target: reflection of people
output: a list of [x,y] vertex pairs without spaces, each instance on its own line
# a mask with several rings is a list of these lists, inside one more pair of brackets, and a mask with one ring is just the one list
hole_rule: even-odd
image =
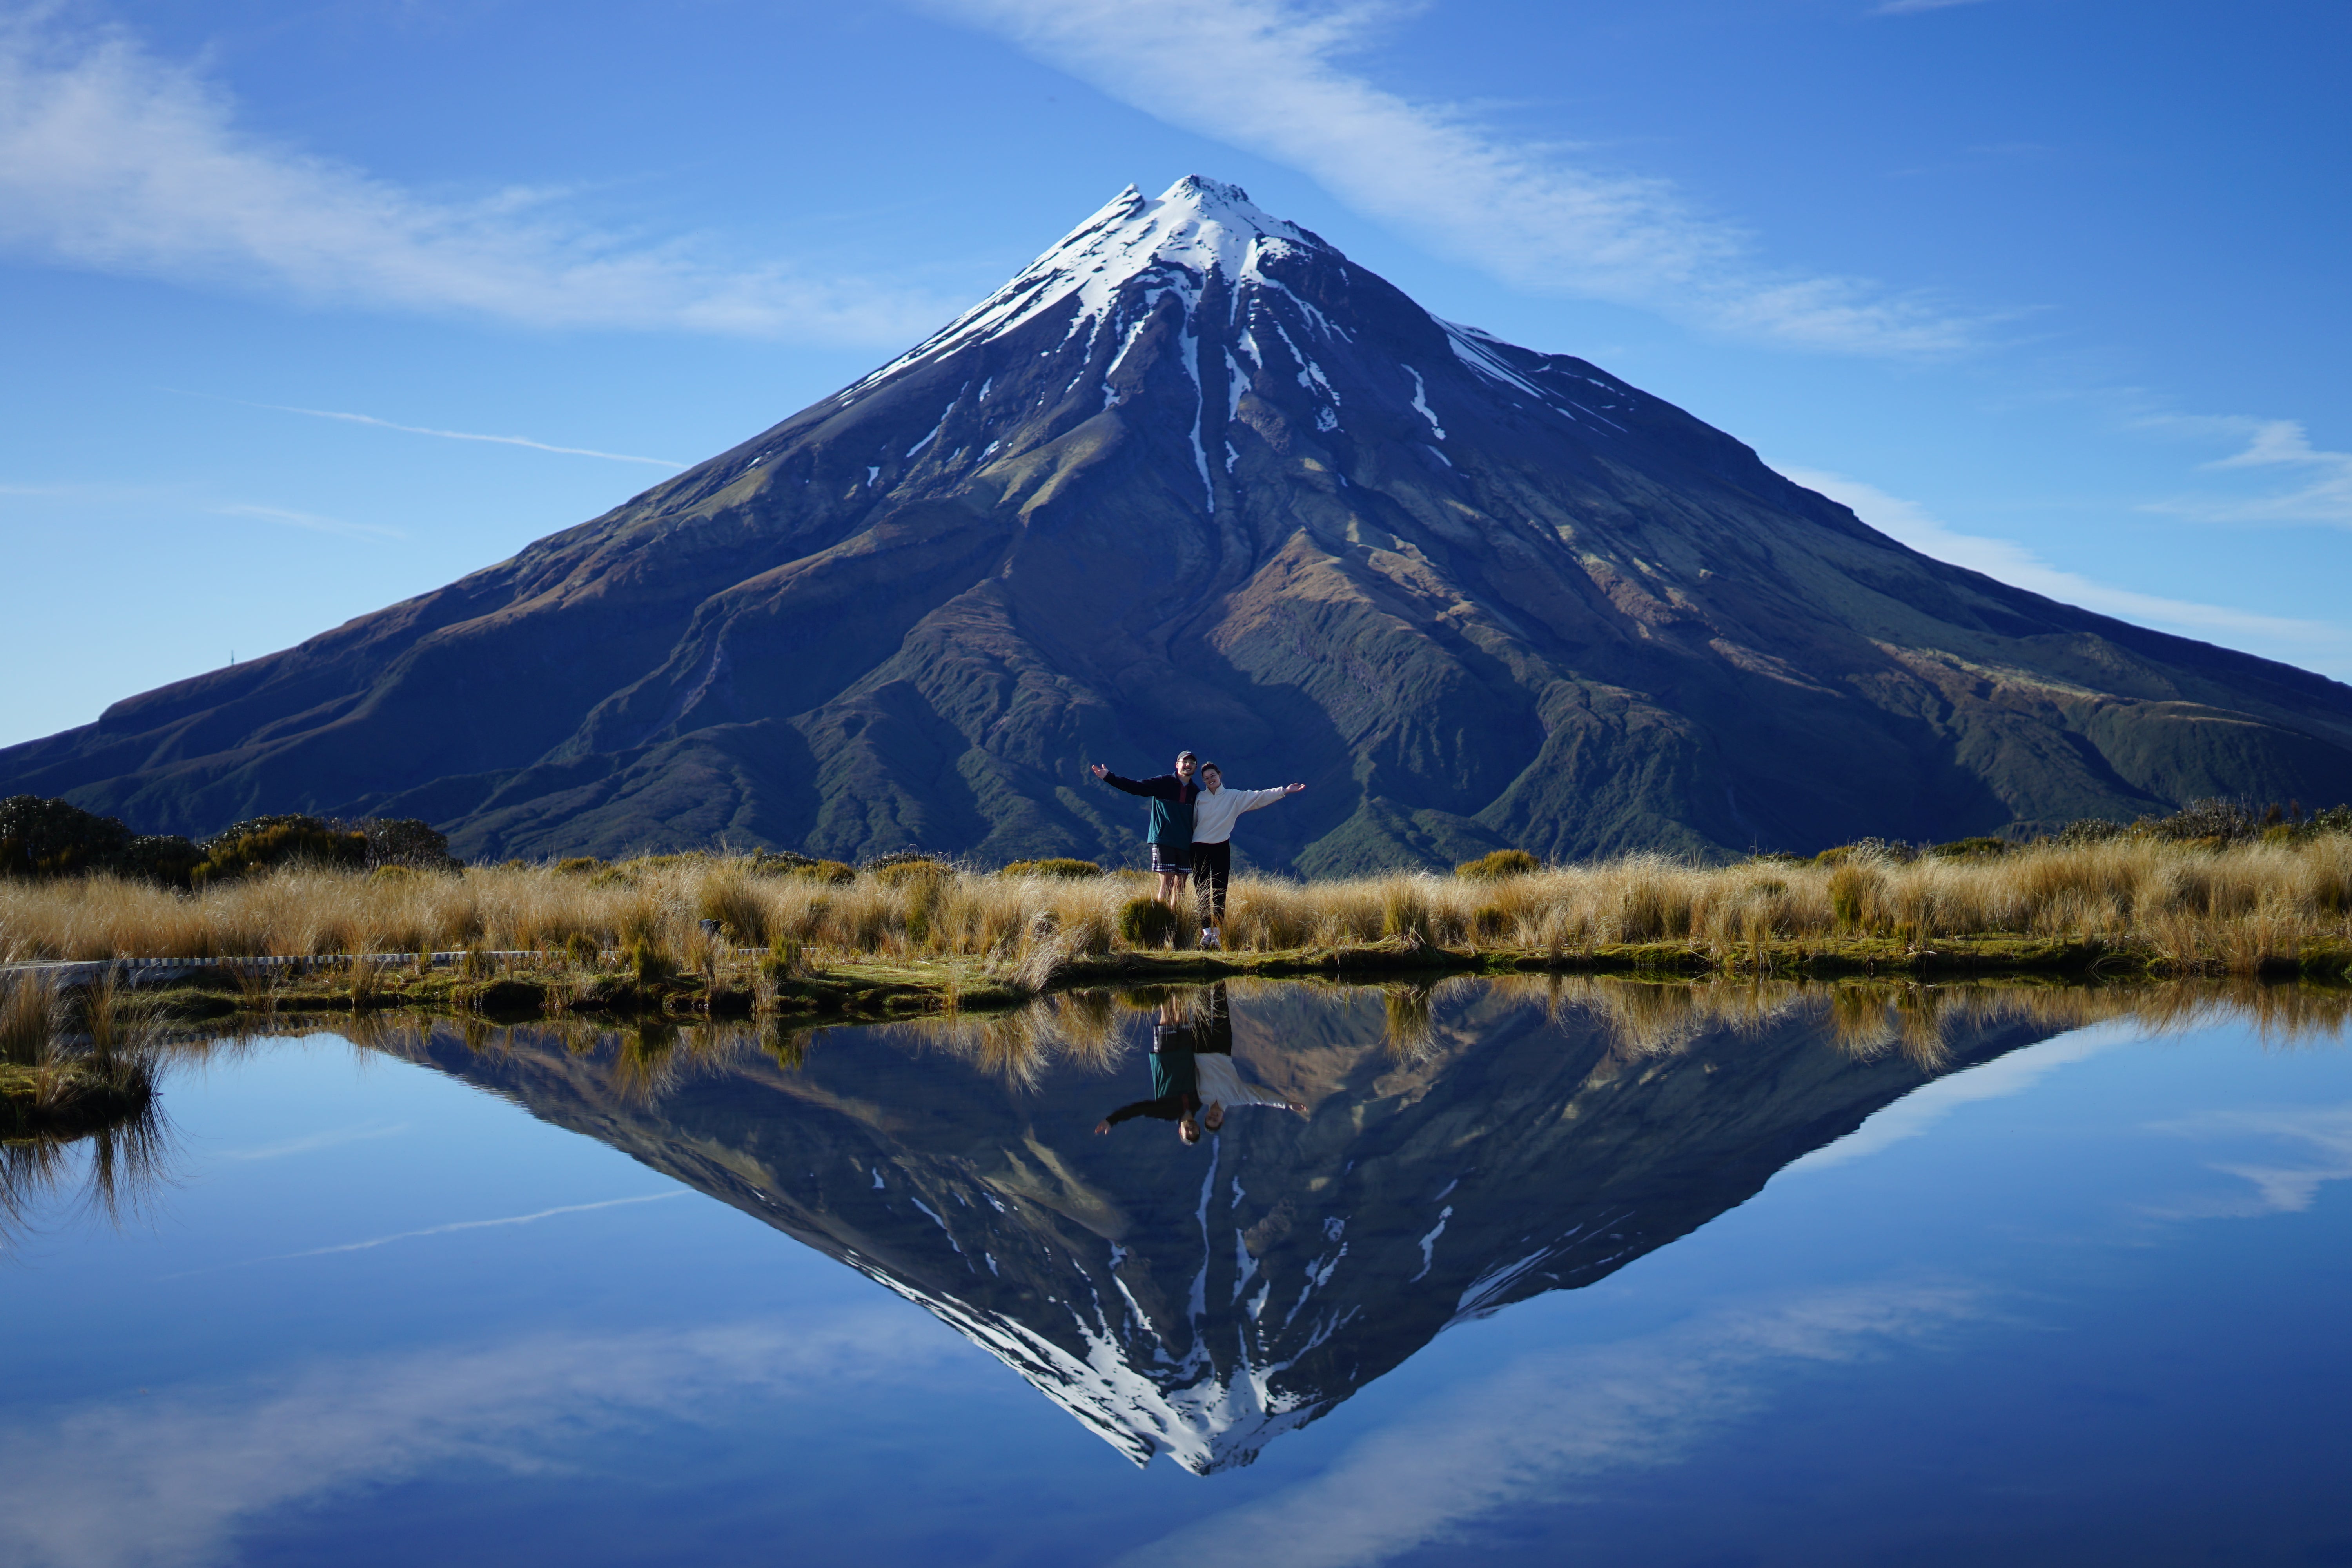
[[1190,874],[1194,803],[1200,789],[1194,779],[1196,754],[1188,750],[1179,753],[1172,773],[1139,781],[1111,773],[1104,764],[1095,763],[1090,770],[1096,777],[1121,791],[1150,799],[1148,841],[1152,871],[1159,877],[1157,899],[1181,912],[1185,882]]
[[1108,1134],[1114,1125],[1140,1116],[1176,1121],[1179,1137],[1187,1144],[1198,1143],[1202,1134],[1196,1035],[1172,994],[1162,999],[1154,1026],[1150,1061],[1153,1098],[1121,1107],[1098,1122],[1094,1131],[1097,1135]]
[[1306,1105],[1285,1100],[1261,1086],[1248,1082],[1233,1054],[1233,1034],[1227,985],[1222,981],[1209,987],[1194,1023],[1197,1090],[1205,1107],[1201,1118],[1202,1126],[1211,1132],[1221,1129],[1228,1110],[1255,1105],[1283,1109],[1305,1115]]
[[1240,815],[1275,803],[1305,789],[1298,782],[1279,788],[1254,790],[1225,787],[1218,763],[1206,762],[1199,767],[1200,791],[1194,801],[1192,837],[1192,862],[1204,921],[1201,941],[1202,948],[1220,948],[1231,868],[1231,834]]

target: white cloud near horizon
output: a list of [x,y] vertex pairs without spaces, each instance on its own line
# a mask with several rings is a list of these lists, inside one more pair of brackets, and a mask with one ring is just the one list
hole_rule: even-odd
[[1881,16],[1907,15],[1944,9],[1965,5],[1980,3],[1980,0],[1885,0],[1882,4],[1873,7],[1870,14]]
[[1302,171],[1350,206],[1527,289],[1560,289],[1644,308],[1714,331],[1809,349],[1903,355],[1948,353],[1976,342],[1982,325],[1860,279],[1780,273],[1758,262],[1747,234],[1695,210],[1668,181],[1588,167],[1570,150],[1519,143],[1477,124],[1462,107],[1413,101],[1375,85],[1339,62],[1399,10],[1393,4],[1311,4],[1307,0],[1202,0],[1178,8],[1136,0],[913,0],[928,10],[1007,38],[1029,54],[1159,119]]
[[509,188],[468,204],[432,199],[346,164],[241,130],[230,95],[190,68],[155,58],[122,29],[76,32],[59,25],[54,5],[0,7],[0,248],[67,267],[252,290],[257,285],[311,302],[436,314],[476,315],[540,328],[671,329],[712,334],[891,345],[921,336],[951,312],[942,302],[863,280],[807,278],[781,266],[745,268],[712,264],[682,243],[644,245],[563,216],[560,193]]
[[657,1417],[698,1423],[740,1397],[818,1401],[854,1397],[859,1384],[927,1378],[963,1347],[913,1314],[887,1310],[808,1322],[752,1322],[612,1336],[541,1334],[466,1350],[441,1348],[323,1364],[236,1384],[156,1391],[151,1397],[100,1399],[58,1410],[20,1409],[0,1435],[0,1559],[21,1568],[198,1568],[232,1560],[242,1531],[277,1510],[317,1504],[348,1489],[394,1485],[453,1464],[500,1474],[543,1472],[587,1436]]
[[2215,472],[2283,468],[2301,472],[2304,482],[2282,493],[2251,497],[2186,497],[2150,505],[2147,510],[2196,521],[2221,523],[2293,525],[2315,524],[2352,527],[2352,454],[2313,447],[2306,426],[2302,421],[2241,417],[2167,416],[2137,420],[2139,426],[2242,442],[2242,450],[2202,466]]
[[1842,474],[1776,463],[1771,466],[1782,475],[1847,506],[1865,522],[1922,553],[2048,597],[2107,615],[2196,635],[2228,634],[2260,637],[2316,649],[2342,649],[2352,638],[2344,627],[2147,595],[2105,584],[2053,566],[2029,548],[2013,541],[1960,533],[1912,502]]
[[2150,1130],[2203,1140],[2223,1137],[2251,1138],[2301,1146],[2306,1156],[2303,1161],[2211,1162],[2210,1169],[2252,1183],[2253,1192],[2199,1201],[2153,1211],[2167,1218],[2251,1217],[2307,1211],[2325,1183],[2352,1179],[2352,1103],[2274,1110],[2217,1110],[2195,1117],[2151,1124]]
[[1983,1301],[1969,1289],[1887,1284],[1831,1291],[1774,1306],[1736,1309],[1617,1344],[1579,1352],[1529,1355],[1355,1444],[1314,1478],[1240,1507],[1212,1513],[1118,1560],[1122,1564],[1169,1564],[1172,1568],[1251,1568],[1275,1562],[1290,1568],[1362,1568],[1437,1542],[1460,1542],[1482,1521],[1524,1502],[1556,1502],[1573,1483],[1676,1464],[1702,1442],[1767,1410],[1783,1377],[1797,1366],[1860,1363],[1927,1342],[1987,1313]]

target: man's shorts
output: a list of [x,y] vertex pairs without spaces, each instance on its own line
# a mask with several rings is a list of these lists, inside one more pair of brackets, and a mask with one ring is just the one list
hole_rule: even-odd
[[1155,842],[1150,845],[1150,869],[1155,873],[1188,875],[1192,868],[1191,849],[1189,846],[1178,847],[1165,846]]

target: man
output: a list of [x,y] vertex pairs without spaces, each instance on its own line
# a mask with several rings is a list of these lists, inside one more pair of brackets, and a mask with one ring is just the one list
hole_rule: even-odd
[[1156,897],[1181,915],[1183,895],[1191,869],[1193,805],[1200,789],[1194,779],[1197,762],[1196,754],[1189,750],[1179,752],[1172,773],[1137,782],[1113,773],[1101,763],[1091,767],[1094,776],[1119,790],[1151,800],[1148,837],[1152,870],[1159,878]]
[[1218,763],[1202,763],[1198,769],[1201,790],[1194,802],[1192,854],[1196,886],[1204,920],[1199,944],[1205,949],[1220,949],[1231,868],[1231,833],[1241,814],[1272,804],[1306,788],[1301,783],[1264,790],[1225,788]]
[[1150,1057],[1153,1098],[1121,1107],[1098,1122],[1093,1132],[1106,1136],[1115,1125],[1139,1116],[1175,1121],[1180,1138],[1186,1145],[1197,1144],[1202,1135],[1195,1034],[1172,994],[1161,998]]

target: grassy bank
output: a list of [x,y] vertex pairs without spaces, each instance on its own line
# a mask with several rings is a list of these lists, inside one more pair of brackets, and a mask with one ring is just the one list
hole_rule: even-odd
[[[1153,945],[1137,916],[1142,877],[1006,874],[916,861],[859,873],[726,857],[664,857],[605,866],[476,868],[458,874],[284,869],[185,893],[103,876],[0,885],[0,961],[284,956],[317,960],[303,974],[263,980],[226,970],[209,984],[223,1006],[360,1010],[399,1004],[513,1013],[888,1014],[913,1010],[1005,1005],[1058,984],[1244,974],[1358,976],[1526,970],[1794,975],[2087,971],[2340,978],[2352,962],[2352,835],[2324,834],[2214,847],[2132,838],[1914,860],[1864,849],[1827,864],[1770,859],[1706,868],[1649,856],[1484,879],[1408,874],[1308,883],[1245,877],[1235,883],[1221,953]],[[345,963],[332,955],[459,952],[456,963],[393,957]]]

